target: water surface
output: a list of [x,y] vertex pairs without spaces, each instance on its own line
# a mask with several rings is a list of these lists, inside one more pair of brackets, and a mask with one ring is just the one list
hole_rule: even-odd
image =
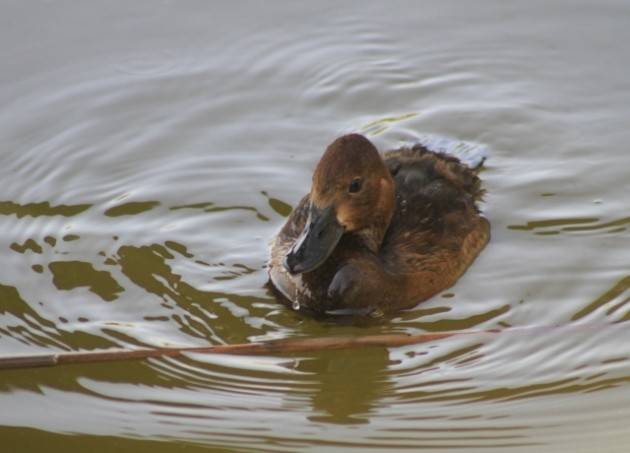
[[[415,346],[258,357],[190,355],[184,358],[67,366],[45,369],[0,371],[0,434],[12,450],[172,451],[179,446],[194,451],[333,451],[364,450],[624,452],[630,442],[630,322],[629,194],[630,6],[624,1],[499,2],[364,2],[360,5],[271,3],[138,2],[89,3],[12,1],[1,6],[0,85],[0,257],[0,354],[11,354],[147,346],[190,346],[247,342],[291,337],[507,328],[503,333],[468,335]],[[482,210],[492,223],[492,241],[456,286],[413,309],[370,323],[315,321],[278,304],[265,287],[268,243],[308,187],[312,170],[327,143],[349,130],[363,132],[382,150],[413,142],[426,134],[482,144],[490,153],[482,178],[488,191]]]

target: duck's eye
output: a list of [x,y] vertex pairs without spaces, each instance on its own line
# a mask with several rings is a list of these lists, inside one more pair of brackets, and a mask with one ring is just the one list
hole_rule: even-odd
[[354,178],[350,184],[348,189],[349,193],[356,193],[360,191],[362,186],[362,180],[359,178]]

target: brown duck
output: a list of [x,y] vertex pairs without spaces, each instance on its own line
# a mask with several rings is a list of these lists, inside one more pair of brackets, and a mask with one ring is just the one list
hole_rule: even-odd
[[483,193],[477,171],[466,166],[453,156],[433,152],[420,145],[387,152],[382,157],[370,141],[357,133],[337,138],[326,150],[314,172],[310,194],[305,196],[291,214],[272,244],[269,272],[272,285],[297,308],[317,314],[387,312],[412,307],[454,284],[489,241],[490,226],[476,205]]

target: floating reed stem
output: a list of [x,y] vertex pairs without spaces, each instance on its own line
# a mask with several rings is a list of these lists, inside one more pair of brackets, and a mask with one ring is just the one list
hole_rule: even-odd
[[442,333],[428,333],[416,335],[400,334],[389,334],[348,337],[350,336],[282,339],[262,342],[196,347],[153,348],[131,349],[112,349],[97,351],[65,352],[26,354],[0,357],[0,369],[46,367],[69,364],[91,363],[127,360],[138,360],[163,357],[176,357],[189,353],[204,353],[242,355],[282,355],[288,353],[343,349],[365,347],[393,347],[432,341],[471,332],[444,332]]
[[355,336],[335,336],[280,339],[261,342],[197,347],[150,348],[128,349],[112,349],[96,351],[64,352],[28,354],[0,357],[0,369],[46,367],[69,364],[92,363],[167,357],[177,357],[189,353],[247,355],[281,355],[290,353],[370,347],[396,347],[433,341],[455,336],[482,334],[496,334],[506,332],[538,332],[563,328],[571,328],[576,330],[611,327],[613,324],[598,323],[567,326],[531,326],[497,329],[441,332],[416,334],[386,334]]

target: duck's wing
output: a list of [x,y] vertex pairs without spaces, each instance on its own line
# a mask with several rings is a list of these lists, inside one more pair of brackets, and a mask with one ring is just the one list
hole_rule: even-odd
[[411,274],[419,272],[433,272],[441,278],[455,279],[464,271],[487,242],[489,235],[489,224],[479,213],[476,203],[483,195],[480,181],[475,171],[463,164],[456,157],[430,151],[421,145],[388,152],[384,157],[396,184],[396,209],[381,250],[381,259],[392,272]]

